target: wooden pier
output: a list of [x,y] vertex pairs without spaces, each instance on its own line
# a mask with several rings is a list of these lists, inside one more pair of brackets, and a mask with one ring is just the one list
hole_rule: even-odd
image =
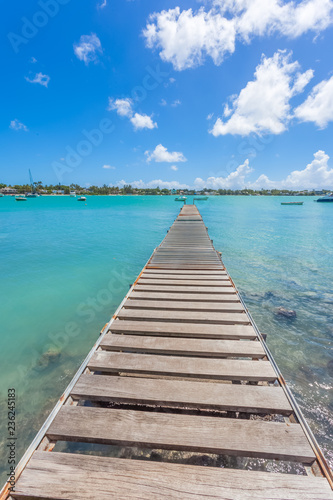
[[[160,245],[155,251],[115,314],[103,332],[18,466],[15,492],[9,493],[5,487],[0,498],[69,500],[186,499],[289,500],[332,499],[332,474],[312,434],[302,416],[262,337],[252,320],[222,262],[220,253],[215,250],[199,211],[194,205],[185,205]],[[142,460],[57,451],[58,442],[94,443],[154,451]],[[219,457],[220,466],[191,465],[200,455]],[[282,464],[282,472],[271,472],[265,461],[274,462],[276,471]],[[190,456],[196,455],[185,464],[177,458]],[[261,458],[261,470],[251,470]],[[291,463],[304,475],[296,474]]]

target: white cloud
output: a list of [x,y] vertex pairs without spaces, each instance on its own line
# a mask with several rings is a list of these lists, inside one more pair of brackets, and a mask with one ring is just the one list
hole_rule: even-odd
[[50,80],[50,77],[40,72],[38,74],[37,72],[33,78],[25,77],[26,81],[30,82],[31,83],[37,83],[47,88]]
[[117,182],[117,185],[122,187],[126,184],[130,184],[132,187],[140,189],[149,188],[154,188],[158,187],[162,189],[164,188],[171,189],[188,189],[190,185],[184,184],[182,184],[177,181],[164,181],[160,179],[156,180],[154,180],[147,182],[142,181],[144,180],[138,180],[130,182],[129,183],[124,180]]
[[21,122],[17,119],[10,121],[9,129],[10,128],[17,131],[19,130],[28,131],[28,128]]
[[119,116],[126,117],[130,119],[130,121],[133,125],[135,130],[149,129],[153,129],[158,127],[156,122],[153,122],[152,117],[145,114],[134,113],[133,108],[133,100],[129,98],[117,99],[109,98],[108,110],[115,110]]
[[133,117],[130,120],[136,130],[141,130],[146,128],[149,129],[157,128],[157,123],[153,121],[151,117],[147,115],[143,114],[135,113]]
[[206,3],[212,4],[211,8],[207,11],[202,7],[194,13],[192,9],[182,10],[178,7],[150,15],[146,28],[143,32],[148,47],[160,49],[160,56],[162,60],[172,63],[176,71],[196,66],[202,63],[206,55],[210,56],[217,65],[221,64],[226,55],[234,53],[236,40],[248,44],[254,36],[269,36],[275,33],[291,38],[295,38],[309,31],[320,33],[333,23],[333,0],[302,0],[297,3],[293,1],[273,0],[214,0]]
[[284,179],[277,181],[270,180],[268,176],[264,174],[261,175],[254,181],[249,180],[249,174],[254,171],[249,165],[248,159],[234,171],[225,177],[210,177],[205,180],[201,178],[195,179],[194,184],[197,189],[209,188],[214,189],[242,189],[246,188],[257,189],[265,188],[266,189],[289,189],[293,190],[312,189],[333,189],[333,168],[329,168],[328,164],[329,156],[323,151],[319,150],[314,155],[314,160],[302,170],[297,170],[293,171]]
[[245,177],[254,170],[249,166],[249,161],[247,158],[242,165],[238,166],[236,170],[225,177],[210,177],[205,180],[201,178],[196,178],[194,182],[194,186],[198,189],[208,188],[215,189],[242,189],[245,185]]
[[146,151],[144,155],[147,155],[147,162],[149,162],[153,160],[156,162],[165,162],[169,163],[186,162],[187,160],[183,154],[184,153],[178,152],[168,152],[166,148],[161,144],[158,144],[153,152]]
[[107,0],[102,0],[101,3],[97,4],[97,8],[100,9],[104,9],[107,5]]
[[132,117],[133,113],[132,107],[133,103],[132,99],[128,98],[118,99],[109,98],[109,103],[108,110],[115,110],[119,116],[126,117]]
[[143,31],[148,47],[152,48],[156,47],[161,49],[160,56],[163,61],[171,62],[176,70],[181,70],[201,64],[205,53],[211,56],[216,64],[221,64],[225,53],[234,51],[235,37],[235,30],[234,23],[225,18],[218,13],[212,11],[206,12],[201,8],[194,15],[192,9],[181,11],[179,7],[176,8],[152,14],[147,25],[145,30]]
[[291,108],[289,103],[292,97],[301,92],[313,76],[313,71],[309,70],[303,73],[299,72],[300,65],[297,61],[291,62],[291,54],[284,51],[277,51],[271,59],[264,56],[255,71],[254,80],[250,81],[241,91],[239,95],[232,98],[231,107],[226,105],[224,111],[224,117],[229,119],[225,122],[219,117],[210,131],[215,137],[228,134],[241,135],[247,135],[251,133],[261,134],[265,133],[280,134],[285,130],[291,117]]
[[37,59],[35,57],[31,57],[30,61],[29,62],[33,64],[37,62]]
[[181,105],[181,101],[178,99],[176,100],[174,100],[171,104],[172,107],[176,107],[180,105]]
[[170,170],[177,171],[178,171],[178,167],[176,165],[172,165],[170,168],[172,169]]
[[103,165],[103,167],[101,168],[106,169],[110,169],[115,170],[116,168],[116,167],[109,165]]
[[176,79],[172,77],[171,78],[170,76],[169,81],[171,84],[174,83],[175,83]]
[[87,66],[91,62],[97,61],[98,53],[102,53],[102,48],[101,43],[99,39],[96,34],[92,33],[91,35],[82,35],[79,42],[73,45],[75,55],[77,56],[79,60],[83,61]]
[[305,101],[295,109],[295,115],[301,122],[314,122],[319,128],[325,128],[329,122],[333,120],[333,75],[329,80],[325,80],[321,82],[313,88],[310,94]]
[[162,106],[166,106],[167,105],[167,101],[166,100],[162,98],[159,104]]
[[213,118],[214,114],[215,113],[212,113],[208,114],[206,118],[207,120],[211,120]]

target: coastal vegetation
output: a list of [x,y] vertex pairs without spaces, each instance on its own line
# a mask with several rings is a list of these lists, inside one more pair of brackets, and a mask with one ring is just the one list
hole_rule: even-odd
[[[181,194],[188,195],[200,195],[204,194],[213,195],[221,195],[266,196],[286,196],[290,195],[315,196],[330,193],[326,190],[308,190],[298,191],[283,189],[274,189],[270,190],[264,189],[256,190],[244,188],[245,189],[217,189],[217,190],[206,188],[201,190],[187,189],[169,189],[165,188],[161,189],[159,187],[153,188],[137,188],[130,185],[125,185],[121,187],[108,185],[83,187],[77,184],[63,185],[43,185],[41,181],[35,183],[36,192],[42,195],[69,195],[72,190],[77,194],[100,195],[177,195]],[[6,184],[0,182],[0,192],[7,194],[20,194],[32,192],[29,184],[7,186]]]

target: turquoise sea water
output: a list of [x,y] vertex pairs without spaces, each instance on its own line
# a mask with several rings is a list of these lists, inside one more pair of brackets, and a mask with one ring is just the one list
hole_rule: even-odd
[[[17,450],[20,457],[99,335],[100,330],[112,315],[154,249],[165,235],[181,207],[172,197],[111,197],[87,197],[86,204],[69,197],[43,197],[18,203],[11,197],[0,198],[0,248],[1,288],[0,314],[1,320],[0,353],[1,361],[0,396],[5,402],[8,387],[15,387],[17,395]],[[332,412],[333,408],[333,356],[332,349],[333,327],[333,204],[313,203],[313,198],[304,197],[304,206],[281,206],[281,197],[210,197],[208,201],[197,203],[216,247],[221,252],[226,266],[261,331],[268,334],[267,342],[278,364],[294,393],[329,461],[333,464]],[[7,407],[2,404],[0,416],[1,482],[5,480],[6,463]],[[274,312],[280,306],[295,310],[298,318],[290,320],[277,317]]]

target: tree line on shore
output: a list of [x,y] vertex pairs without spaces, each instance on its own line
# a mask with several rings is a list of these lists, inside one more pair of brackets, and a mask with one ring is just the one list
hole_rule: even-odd
[[[307,190],[299,191],[284,189],[273,189],[269,190],[265,189],[256,190],[244,188],[245,189],[218,189],[204,188],[200,190],[186,189],[149,188],[138,188],[134,187],[129,184],[122,187],[116,186],[109,186],[105,184],[101,186],[82,187],[77,184],[64,185],[60,184],[54,185],[43,185],[41,181],[34,183],[36,192],[40,194],[70,194],[71,190],[79,194],[102,195],[191,195],[202,194],[219,195],[250,195],[254,196],[263,195],[283,196],[288,195],[305,195],[314,196],[320,194],[325,194],[330,191],[324,190]],[[32,191],[32,187],[28,184],[7,186],[6,184],[0,183],[0,190],[9,187],[17,191],[18,194],[28,193]]]

